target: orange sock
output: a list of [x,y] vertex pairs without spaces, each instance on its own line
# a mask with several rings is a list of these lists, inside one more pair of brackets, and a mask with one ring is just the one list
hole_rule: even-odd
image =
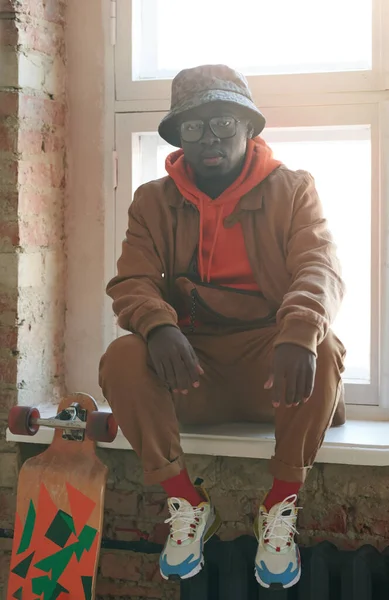
[[274,479],[272,487],[265,499],[264,505],[268,512],[274,505],[284,501],[287,497],[294,495],[298,495],[299,491],[302,486],[301,482],[287,482],[276,479]]
[[182,498],[188,501],[193,506],[197,506],[203,502],[204,502],[204,498],[199,493],[191,481],[188,473],[186,469],[184,469],[176,476],[162,482],[161,485],[169,497],[173,497]]

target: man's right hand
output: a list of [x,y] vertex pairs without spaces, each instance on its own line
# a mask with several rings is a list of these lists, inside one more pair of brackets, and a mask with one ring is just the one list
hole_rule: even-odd
[[180,330],[170,325],[166,325],[155,329],[148,335],[148,350],[154,367],[159,378],[167,384],[174,393],[178,393],[187,394],[190,387],[198,388],[200,384],[199,378],[204,372],[192,347],[188,340]]

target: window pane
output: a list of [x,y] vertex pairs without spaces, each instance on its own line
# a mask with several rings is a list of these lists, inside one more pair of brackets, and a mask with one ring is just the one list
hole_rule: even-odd
[[[347,292],[342,308],[333,329],[347,347],[345,379],[354,382],[368,383],[370,379],[370,339],[371,287],[370,283],[371,259],[371,157],[370,128],[366,127],[348,127],[268,129],[264,130],[264,137],[273,149],[275,157],[281,159],[290,169],[303,169],[312,173],[324,207],[325,214],[338,247],[338,254],[341,261]],[[136,135],[140,150],[138,168],[134,168],[134,187],[153,178],[165,176],[164,162],[167,154],[176,149],[167,145],[158,135],[145,133]]]
[[181,0],[133,0],[134,12],[134,79],[170,78],[182,69],[201,64],[220,63],[227,64],[242,71],[247,75],[326,72],[370,69],[372,62],[372,0],[329,0],[325,2],[310,0],[241,0],[237,3],[227,0],[199,0],[190,4]]

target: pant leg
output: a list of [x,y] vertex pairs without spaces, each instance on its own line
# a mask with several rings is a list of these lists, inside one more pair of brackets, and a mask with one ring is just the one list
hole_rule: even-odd
[[322,344],[318,347],[317,368],[313,394],[307,403],[300,406],[287,408],[283,402],[277,410],[272,407],[272,390],[265,390],[264,385],[272,368],[274,352],[273,347],[278,331],[273,327],[258,331],[239,334],[232,342],[235,346],[236,361],[229,371],[233,381],[236,408],[241,417],[235,420],[261,422],[275,422],[275,430],[276,444],[275,453],[270,462],[270,471],[278,480],[304,482],[307,474],[312,466],[323,441],[325,433],[332,422],[343,425],[345,419],[344,395],[341,375],[343,371],[344,347],[330,330]]
[[344,347],[334,334],[330,331],[318,349],[316,376],[313,393],[308,402],[298,407],[287,408],[281,405],[275,412],[275,425],[276,445],[275,454],[270,463],[270,470],[275,478],[286,481],[297,481],[303,483],[309,471],[313,465],[317,454],[323,442],[325,434],[332,423],[340,425],[345,422],[344,388],[341,375],[344,370],[343,362],[345,355]]
[[[206,351],[202,352],[198,344],[195,348],[205,372],[199,388],[190,390],[187,396],[172,394],[166,386],[160,381],[150,363],[147,347],[143,339],[136,335],[125,335],[113,341],[100,361],[99,382],[103,392],[124,435],[140,458],[144,472],[144,480],[147,485],[155,484],[177,475],[184,466],[184,459],[180,441],[178,417],[184,424],[215,424],[230,417],[228,410],[221,411],[220,407],[225,398],[222,385],[223,379],[217,367],[213,364],[212,355]],[[207,348],[207,342],[203,339],[203,346]]]

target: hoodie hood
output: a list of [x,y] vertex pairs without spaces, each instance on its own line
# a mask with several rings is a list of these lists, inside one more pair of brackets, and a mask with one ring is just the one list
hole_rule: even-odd
[[[178,189],[185,199],[191,202],[198,208],[200,215],[199,248],[199,263],[201,280],[210,282],[211,278],[212,264],[219,233],[223,219],[233,212],[240,199],[261,182],[273,171],[280,166],[281,162],[273,158],[273,153],[271,149],[261,137],[248,140],[245,161],[242,171],[235,181],[216,199],[212,199],[206,194],[197,188],[193,171],[185,160],[184,153],[182,149],[176,151],[167,156],[165,165],[167,173],[174,181]],[[204,251],[204,240],[208,217],[212,211],[213,215],[217,210],[216,221],[213,227],[213,237],[210,249],[206,257]],[[205,262],[208,262],[205,276]]]

